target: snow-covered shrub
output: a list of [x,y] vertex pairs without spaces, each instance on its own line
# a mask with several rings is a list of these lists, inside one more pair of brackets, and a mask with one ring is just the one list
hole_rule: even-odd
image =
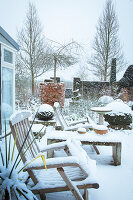
[[52,119],[54,115],[54,110],[52,106],[48,104],[42,104],[39,108],[39,109],[36,115],[38,119],[47,121],[48,120]]
[[[18,171],[14,169],[12,174],[10,178],[10,173],[13,166],[14,165],[10,162],[9,161],[8,167],[4,166],[0,166],[0,199],[13,200],[11,199],[15,200],[20,199],[27,200],[25,199],[32,200],[37,200],[37,197],[27,188],[26,184],[22,181],[23,177],[16,172]],[[23,195],[23,199],[22,197]]]
[[106,121],[112,126],[117,126],[126,127],[126,126],[131,124],[132,122],[132,112],[130,107],[121,100],[117,100],[115,101],[114,101],[108,104],[106,107],[110,108],[112,111],[109,113],[104,115],[105,121]]
[[122,115],[123,117],[123,113],[130,114],[132,114],[131,108],[125,103],[121,100],[119,99],[116,100],[108,104],[107,105],[106,107],[111,109],[112,110],[109,114],[109,115],[113,115],[117,114],[118,115]]
[[71,99],[70,99],[66,101],[65,99],[65,104],[62,110],[63,116],[64,116],[66,121],[72,121],[86,119],[87,114],[88,115],[91,116],[93,114],[90,109],[91,107],[98,106],[98,100],[99,99],[95,98],[88,97],[88,99],[83,98],[77,101],[78,102],[74,101],[76,102],[71,101]]
[[101,105],[106,105],[114,101],[113,97],[104,95],[105,96],[101,96],[98,101]]
[[133,101],[129,101],[127,104],[128,104],[129,107],[130,105],[132,112],[133,110]]

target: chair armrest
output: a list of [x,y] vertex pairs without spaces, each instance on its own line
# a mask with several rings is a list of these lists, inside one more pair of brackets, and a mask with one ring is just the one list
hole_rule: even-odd
[[[70,156],[68,157],[52,158],[50,158],[45,160],[46,162],[47,169],[54,168],[64,167],[69,166],[79,166],[79,161],[78,157],[74,156]],[[36,160],[32,163],[27,166],[24,170],[25,171],[32,170],[36,170],[45,169],[45,165],[44,167],[43,161],[39,160],[42,158],[38,158],[40,159]]]
[[[63,143],[67,146],[64,147],[68,148],[69,152],[70,152],[70,156],[66,157],[63,157],[51,158],[44,160],[46,161],[46,165],[48,169],[51,168],[57,168],[69,166],[75,166],[80,168],[82,172],[86,175],[86,177],[91,173],[91,169],[94,169],[96,165],[96,162],[89,158],[87,154],[83,148],[82,147],[80,142],[78,141],[73,140],[68,140],[65,142],[60,142],[61,146],[64,146],[62,145]],[[39,158],[35,160],[25,167],[24,171],[31,170],[36,170],[45,169],[45,167],[41,157],[39,157]]]
[[64,131],[77,131],[78,127],[74,126],[72,126],[65,128]]
[[85,120],[75,121],[77,122],[72,122],[68,124],[69,126],[78,124],[88,122],[87,119],[83,119]]
[[84,128],[89,129],[91,128],[92,130],[93,126],[93,125],[88,123],[86,124],[81,124],[80,126],[80,124],[76,126],[75,124],[75,126],[71,126],[64,129],[64,131],[77,131],[79,127],[80,128]]
[[61,142],[50,144],[45,147],[42,149],[41,148],[41,152],[46,152],[50,150],[56,150],[65,148],[67,144],[66,140],[65,142]]

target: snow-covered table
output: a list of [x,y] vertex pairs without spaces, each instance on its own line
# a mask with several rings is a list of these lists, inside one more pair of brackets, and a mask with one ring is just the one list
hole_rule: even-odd
[[64,141],[68,139],[73,139],[80,140],[82,144],[93,145],[111,146],[112,146],[112,154],[114,161],[114,165],[120,165],[121,163],[121,142],[118,138],[114,133],[108,132],[108,133],[103,135],[97,134],[93,131],[90,131],[85,134],[80,134],[76,131],[54,131],[46,133],[47,141],[48,144],[50,144],[55,142]]
[[112,109],[105,107],[93,107],[92,106],[91,111],[97,112],[99,115],[99,124],[102,125],[104,121],[103,115],[108,112],[111,112],[112,110]]

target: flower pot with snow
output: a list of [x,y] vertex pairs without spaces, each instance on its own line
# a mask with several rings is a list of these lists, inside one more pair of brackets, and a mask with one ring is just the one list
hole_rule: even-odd
[[77,131],[79,132],[77,133],[84,134],[86,133],[86,129],[82,127],[79,127]]
[[40,98],[42,103],[44,104],[48,104],[52,106],[53,106],[55,102],[59,102],[61,107],[65,106],[64,105],[65,97],[65,84],[62,82],[58,83],[50,82],[43,82],[45,83],[40,83]]
[[102,125],[95,125],[93,128],[96,134],[102,134],[100,135],[105,134],[108,132],[108,128],[106,126]]
[[36,115],[38,119],[47,121],[52,119],[54,115],[54,111],[53,107],[48,104],[42,104],[39,108],[39,109]]

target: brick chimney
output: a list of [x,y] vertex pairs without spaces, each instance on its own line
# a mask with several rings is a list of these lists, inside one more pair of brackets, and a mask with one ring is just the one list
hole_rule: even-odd
[[113,97],[116,93],[116,58],[113,58],[111,64],[111,69],[110,82],[111,90],[111,94]]
[[116,58],[113,58],[111,64],[111,69],[110,82],[111,86],[115,81],[116,83]]
[[45,103],[50,105],[53,106],[55,102],[59,102],[61,107],[65,106],[64,105],[65,97],[65,83],[63,82],[59,83],[49,82],[43,82],[45,83],[40,83],[40,98],[42,103],[45,104]]

